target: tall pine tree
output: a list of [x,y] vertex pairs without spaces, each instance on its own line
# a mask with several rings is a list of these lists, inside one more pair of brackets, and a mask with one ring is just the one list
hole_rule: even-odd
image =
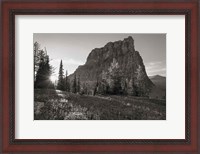
[[72,91],[73,93],[77,93],[77,85],[76,81],[77,83],[76,78],[76,74],[74,74],[74,78],[72,87]]
[[68,92],[70,92],[70,83],[68,77],[68,72],[66,70],[65,81],[65,90]]
[[46,60],[47,54],[48,53],[45,53],[43,49],[40,49],[40,44],[36,42],[34,44],[34,82],[36,79],[37,71],[38,71],[40,63],[41,62],[44,60]]
[[81,89],[80,84],[80,75],[77,80],[78,80],[77,83],[77,92],[80,92]]
[[65,84],[64,77],[63,68],[62,59],[60,63],[59,73],[58,80],[57,89],[60,90],[64,91],[65,89]]
[[41,62],[39,64],[39,68],[36,75],[35,88],[51,88],[52,86],[52,82],[51,84],[50,77],[52,72],[51,69],[52,69],[49,63],[49,58],[47,55],[46,58],[41,60]]
[[111,62],[111,66],[107,69],[109,70],[109,75],[110,81],[109,86],[111,87],[110,89],[110,93],[113,94],[122,94],[122,88],[121,83],[122,73],[121,73],[119,65],[116,59],[114,57],[112,64]]

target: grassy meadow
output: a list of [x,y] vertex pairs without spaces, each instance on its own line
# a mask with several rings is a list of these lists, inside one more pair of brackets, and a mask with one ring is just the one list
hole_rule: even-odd
[[41,89],[34,89],[34,119],[37,120],[166,120],[166,100],[160,100],[145,98],[129,96],[125,96],[109,95],[105,96],[99,95],[93,96],[76,94],[57,90]]

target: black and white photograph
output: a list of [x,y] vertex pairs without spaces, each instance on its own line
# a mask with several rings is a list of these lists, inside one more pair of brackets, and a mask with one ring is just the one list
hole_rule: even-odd
[[33,36],[34,73],[33,71],[34,81],[34,120],[166,120],[166,34],[149,34],[119,33],[34,33]]

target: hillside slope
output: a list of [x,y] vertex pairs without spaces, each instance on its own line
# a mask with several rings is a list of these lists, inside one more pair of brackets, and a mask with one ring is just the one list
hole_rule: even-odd
[[150,94],[150,97],[155,98],[162,99],[166,99],[166,77],[165,77],[158,75],[154,75],[156,76],[151,76],[149,77],[154,84],[156,86],[154,87],[153,88]]

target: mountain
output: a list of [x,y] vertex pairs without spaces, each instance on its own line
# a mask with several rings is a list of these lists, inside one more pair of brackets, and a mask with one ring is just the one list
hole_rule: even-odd
[[165,77],[158,75],[154,75],[156,76],[151,76],[149,77],[152,82],[158,87],[164,90],[166,90],[166,77]]
[[153,87],[151,93],[150,92],[150,97],[154,98],[165,99],[166,97],[166,77],[165,77],[158,75],[154,75],[156,76],[151,76],[149,77],[152,82],[154,83],[155,87]]
[[103,94],[126,94],[138,96],[148,96],[150,92],[154,85],[147,75],[146,72],[142,57],[140,56],[139,52],[135,50],[134,39],[130,36],[122,40],[107,43],[104,47],[100,48],[96,48],[92,50],[88,56],[85,64],[78,67],[74,73],[69,76],[70,82],[73,83],[76,73],[76,78],[78,78],[80,82],[80,89],[85,93],[92,94],[96,93]]

